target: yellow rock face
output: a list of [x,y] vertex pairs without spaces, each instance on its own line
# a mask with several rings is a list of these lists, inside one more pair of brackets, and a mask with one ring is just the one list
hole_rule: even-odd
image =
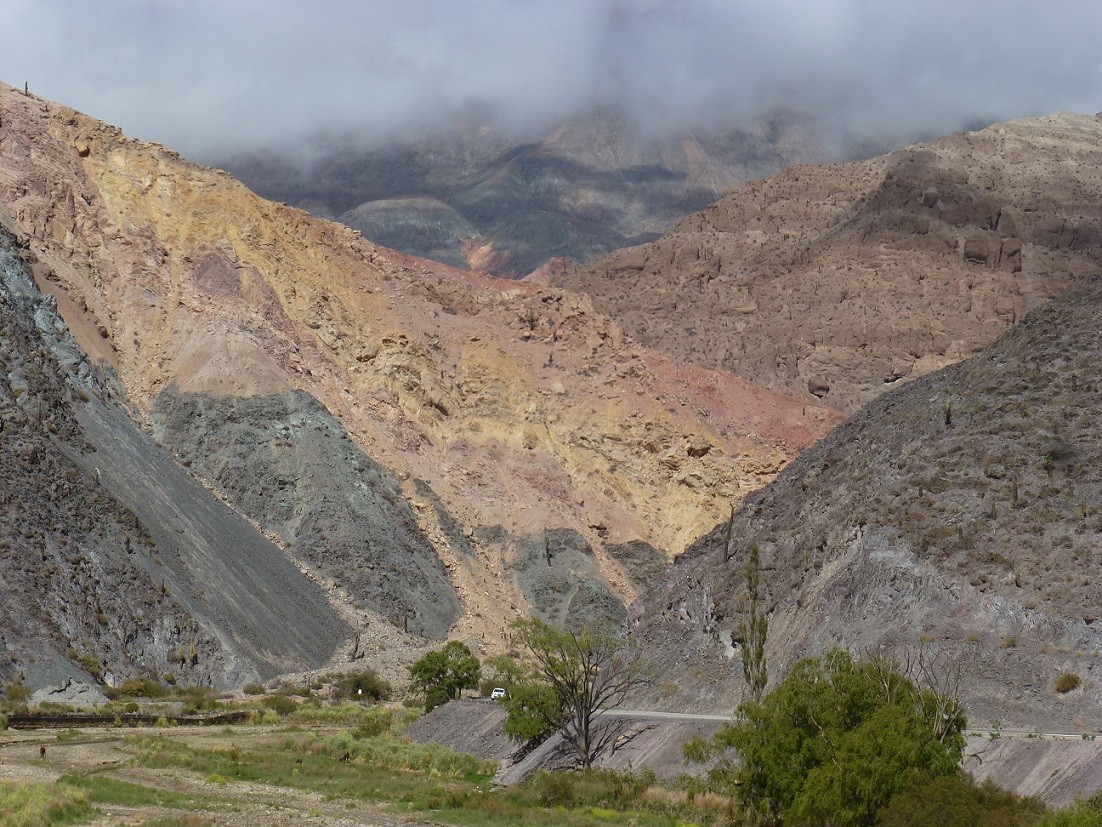
[[[564,527],[580,532],[595,550],[603,573],[625,601],[633,598],[632,585],[603,549],[639,538],[672,555],[725,517],[747,492],[767,483],[791,457],[842,418],[830,409],[760,389],[732,375],[680,363],[635,343],[580,295],[460,271],[377,247],[347,228],[262,199],[222,172],[189,163],[160,146],[126,139],[114,128],[6,86],[0,88],[0,220],[33,255],[40,286],[57,296],[61,313],[88,354],[112,366],[131,401],[144,413],[165,387],[228,396],[270,395],[298,388],[315,396],[338,418],[365,452],[407,480],[425,480],[464,529],[499,525],[516,534]],[[528,611],[504,572],[511,561],[485,552],[461,560],[411,484],[403,490],[452,575],[467,611],[457,633],[485,631],[480,616],[499,618]]]

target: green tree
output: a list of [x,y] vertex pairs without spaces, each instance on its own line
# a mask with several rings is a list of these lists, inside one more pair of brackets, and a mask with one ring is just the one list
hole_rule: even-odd
[[586,768],[613,744],[624,728],[624,722],[602,713],[620,706],[631,691],[649,681],[639,656],[623,637],[604,627],[586,626],[577,632],[559,631],[536,618],[515,622],[516,638],[527,650],[531,663],[531,682],[514,686],[506,705],[509,715],[505,729],[518,740],[528,740],[557,730],[575,753],[580,764]]
[[719,759],[709,776],[711,786],[737,798],[752,819],[768,824],[785,823],[847,827],[873,824],[877,813],[917,772],[931,778],[957,775],[963,748],[964,715],[959,703],[916,688],[891,662],[881,658],[857,661],[841,650],[831,650],[821,658],[800,660],[786,679],[760,701],[741,705],[742,722],[725,727],[710,741],[696,741],[685,750],[691,760]]
[[477,688],[481,669],[479,660],[466,645],[458,641],[450,641],[439,651],[429,652],[412,665],[410,669],[412,691],[423,695],[426,713],[450,700],[459,698],[462,690],[466,688]]
[[760,701],[768,680],[765,646],[768,630],[768,619],[760,604],[760,552],[758,546],[754,544],[751,548],[745,571],[747,594],[741,619],[738,624],[737,633],[740,644],[744,679],[748,687],[750,699],[755,702]]

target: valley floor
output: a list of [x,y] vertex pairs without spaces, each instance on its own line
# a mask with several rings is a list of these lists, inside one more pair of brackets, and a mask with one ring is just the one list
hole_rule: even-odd
[[[59,779],[86,778],[109,779],[139,786],[140,790],[129,790],[128,797],[133,803],[110,803],[92,796],[97,813],[84,823],[94,825],[148,824],[195,825],[219,824],[234,827],[270,827],[305,824],[333,827],[368,825],[375,827],[416,827],[427,823],[347,799],[331,799],[319,793],[270,784],[238,781],[230,782],[208,774],[184,770],[133,766],[144,738],[166,735],[161,729],[87,730],[60,742],[57,730],[33,730],[0,734],[0,781],[57,784]],[[276,747],[287,738],[286,733],[267,726],[218,729],[195,727],[172,728],[169,736],[193,749],[210,750],[238,749],[252,751]],[[39,755],[42,746],[46,747],[45,758]],[[0,824],[8,823],[0,813]]]

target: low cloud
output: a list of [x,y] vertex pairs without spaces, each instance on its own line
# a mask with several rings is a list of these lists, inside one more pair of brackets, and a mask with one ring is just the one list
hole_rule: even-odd
[[907,4],[862,0],[415,0],[401,3],[354,0],[103,0],[91,4],[50,0],[7,0],[0,35],[0,78],[122,126],[131,135],[165,143],[200,158],[256,147],[302,144],[322,135],[356,134],[366,141],[432,130],[472,104],[492,111],[504,129],[535,130],[588,104],[616,101],[643,127],[661,133],[688,127],[747,124],[779,108],[806,113],[841,142],[892,143],[939,134],[969,124],[1067,110],[1092,113],[1102,107],[1101,5],[1089,0],[933,1]]

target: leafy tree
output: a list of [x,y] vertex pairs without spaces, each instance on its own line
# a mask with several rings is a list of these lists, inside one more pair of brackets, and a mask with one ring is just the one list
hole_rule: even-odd
[[553,734],[563,723],[563,709],[558,697],[550,685],[533,676],[529,677],[523,681],[512,684],[506,697],[500,701],[507,709],[507,718],[504,727],[505,734],[517,743],[524,743],[541,741]]
[[581,765],[586,768],[614,743],[623,728],[623,722],[600,714],[622,704],[629,692],[648,681],[641,660],[622,637],[603,627],[587,626],[577,632],[559,631],[536,618],[514,623],[518,641],[526,648],[532,663],[532,681],[514,687],[506,704],[509,714],[505,730],[518,740],[525,740],[558,730],[574,751]]
[[737,633],[741,648],[743,675],[748,687],[750,699],[755,702],[760,701],[768,680],[765,644],[768,631],[768,619],[760,604],[759,586],[760,582],[760,550],[755,544],[750,550],[750,554],[745,570],[747,596],[742,617],[738,624]]
[[[723,728],[710,742],[696,741],[685,750],[690,760],[720,759],[708,776],[712,786],[737,798],[752,818],[766,823],[827,824],[842,827],[873,825],[877,812],[919,772],[931,778],[957,775],[964,744],[962,732],[965,722],[961,705],[916,688],[891,662],[881,658],[857,661],[841,650],[831,650],[821,658],[800,660],[787,678],[759,702],[745,702],[740,708],[744,721]],[[737,764],[729,752],[732,748],[739,755]]]
[[429,652],[410,667],[412,690],[424,696],[424,706],[426,713],[450,700],[459,698],[462,690],[466,688],[477,688],[481,669],[479,660],[466,645],[458,641],[450,641],[439,651]]
[[529,681],[529,675],[523,664],[510,654],[505,654],[488,658],[484,664],[489,668],[489,675],[484,674],[480,687],[481,694],[486,698],[495,687],[502,687],[510,694],[513,686]]

